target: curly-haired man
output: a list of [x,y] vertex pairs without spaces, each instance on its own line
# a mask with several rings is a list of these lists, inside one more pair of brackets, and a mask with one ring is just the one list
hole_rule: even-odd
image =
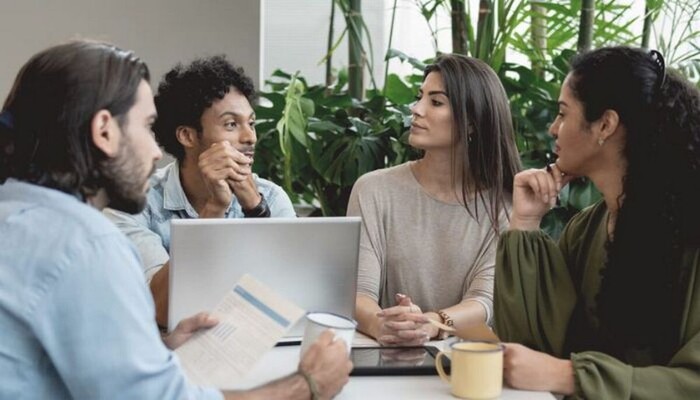
[[156,317],[161,326],[166,325],[167,319],[170,231],[170,220],[193,218],[295,217],[295,213],[289,197],[278,185],[256,176],[251,170],[256,142],[255,115],[252,105],[256,95],[252,81],[240,67],[234,67],[223,55],[197,59],[187,65],[179,64],[166,73],[159,85],[155,100],[158,118],[153,128],[159,143],[177,160],[153,174],[146,210],[134,216],[109,210],[105,212],[137,246],[141,255],[144,270],[156,303]]

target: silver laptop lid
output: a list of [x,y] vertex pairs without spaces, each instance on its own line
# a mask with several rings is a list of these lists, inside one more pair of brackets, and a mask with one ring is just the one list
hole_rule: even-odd
[[[352,317],[355,304],[360,226],[360,217],[320,217],[316,218],[262,219],[205,219],[175,220],[171,221],[169,323],[170,331],[182,319],[202,311],[211,310],[246,272],[307,311],[326,311]],[[303,320],[289,331],[287,337],[300,337],[303,333]]]

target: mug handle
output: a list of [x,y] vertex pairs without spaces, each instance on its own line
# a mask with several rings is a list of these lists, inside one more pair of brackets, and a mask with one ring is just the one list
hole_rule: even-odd
[[435,360],[436,368],[441,379],[445,382],[449,384],[451,383],[451,379],[450,375],[446,374],[443,367],[442,362],[442,358],[446,356],[446,354],[442,351],[440,351],[436,357]]

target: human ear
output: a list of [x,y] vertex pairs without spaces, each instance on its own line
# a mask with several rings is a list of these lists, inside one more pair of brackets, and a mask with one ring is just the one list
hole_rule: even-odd
[[603,115],[599,118],[599,131],[597,136],[599,140],[605,141],[609,139],[618,129],[619,125],[619,114],[613,110],[609,109],[604,111]]
[[91,130],[91,135],[94,145],[109,157],[114,157],[117,155],[121,138],[121,130],[116,120],[108,110],[102,109],[97,112],[93,117],[90,124]]
[[196,130],[191,127],[187,126],[178,126],[176,129],[176,137],[179,143],[183,145],[186,148],[190,148],[195,147],[198,142],[198,136]]

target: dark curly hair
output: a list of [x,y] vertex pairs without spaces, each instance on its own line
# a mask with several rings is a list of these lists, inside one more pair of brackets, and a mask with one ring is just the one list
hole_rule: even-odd
[[196,59],[188,65],[177,64],[174,68],[165,74],[158,87],[158,92],[154,99],[158,114],[158,118],[153,128],[157,139],[164,149],[180,161],[184,159],[184,148],[177,139],[176,131],[179,126],[187,126],[195,128],[197,132],[202,132],[201,116],[214,102],[226,96],[233,86],[239,91],[253,104],[256,98],[255,88],[250,77],[246,76],[242,68],[234,66],[222,54],[209,57]]
[[607,108],[616,111],[626,131],[623,153],[627,166],[613,240],[607,244],[607,264],[603,272],[597,307],[601,325],[601,350],[622,358],[630,348],[651,349],[655,363],[666,363],[677,350],[680,333],[680,324],[687,294],[688,271],[684,269],[681,258],[685,248],[700,245],[700,91],[676,73],[664,70],[646,51],[624,47],[604,48],[580,55],[572,60],[570,84],[575,95],[583,104],[587,122],[596,121]]
[[75,195],[90,196],[106,186],[109,180],[103,172],[106,155],[95,146],[90,134],[90,123],[95,114],[104,108],[112,113],[122,127],[126,121],[126,114],[135,102],[138,87],[142,80],[149,81],[149,72],[146,64],[131,52],[120,49],[111,44],[85,40],[81,40],[53,46],[35,55],[21,68],[3,107],[4,123],[0,124],[0,183],[12,178],[52,188]]

